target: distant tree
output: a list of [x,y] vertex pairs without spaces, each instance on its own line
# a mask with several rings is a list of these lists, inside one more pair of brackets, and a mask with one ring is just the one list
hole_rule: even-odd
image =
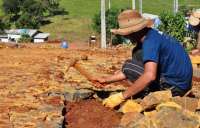
[[29,13],[24,12],[20,17],[15,24],[16,27],[19,28],[35,29],[39,28],[40,24],[40,22],[37,17],[32,15]]
[[50,16],[56,15],[62,13],[60,12],[65,10],[59,7],[59,0],[3,0],[3,9],[6,17],[9,17],[9,22],[13,24],[18,28],[39,28],[45,18],[45,16],[49,15]]
[[3,22],[2,21],[1,19],[0,21],[0,34],[4,33],[4,27],[5,27]]
[[2,4],[3,10],[5,13],[6,14],[10,16],[10,20],[13,21],[17,20],[19,12],[20,12],[20,0],[3,0],[3,6]]
[[16,23],[16,27],[20,28],[24,27],[22,28],[39,28],[40,25],[44,18],[45,9],[41,3],[39,2],[41,1],[29,0],[24,0],[23,2],[23,6],[21,6],[21,14],[19,18]]
[[5,13],[11,13],[16,14],[20,11],[19,2],[21,1],[17,0],[3,0],[3,9]]
[[65,9],[60,7],[60,0],[40,0],[42,1],[45,8],[48,12],[49,15],[51,16],[63,14],[67,14],[66,13]]
[[7,18],[6,20],[6,17],[1,17],[0,20],[0,34],[3,34],[5,29],[9,29],[10,27],[10,25]]

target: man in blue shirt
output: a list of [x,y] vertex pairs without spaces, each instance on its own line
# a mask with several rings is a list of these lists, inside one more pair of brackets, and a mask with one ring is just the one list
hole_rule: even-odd
[[118,17],[119,27],[121,28],[112,30],[113,33],[121,35],[131,40],[131,42],[136,42],[137,46],[133,50],[133,55],[132,60],[127,60],[123,66],[121,71],[111,76],[108,77],[96,78],[93,79],[102,83],[108,83],[115,82],[121,80],[128,79],[130,82],[130,87],[126,91],[115,94],[111,96],[104,100],[103,104],[108,107],[112,108],[118,105],[126,99],[141,93],[145,95],[151,91],[162,90],[170,89],[173,96],[183,96],[187,91],[191,89],[192,75],[193,74],[192,65],[189,57],[179,42],[175,39],[167,35],[161,33],[155,30],[150,27],[152,24],[147,20],[142,17],[137,11],[133,10],[126,10],[121,13]]

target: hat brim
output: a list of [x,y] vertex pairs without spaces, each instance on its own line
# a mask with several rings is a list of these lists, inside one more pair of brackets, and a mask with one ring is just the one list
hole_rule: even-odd
[[141,23],[135,26],[132,26],[127,28],[111,29],[111,32],[116,35],[122,35],[122,36],[131,34],[131,33],[139,31],[146,27],[152,27],[154,23],[153,20],[147,19],[145,20]]

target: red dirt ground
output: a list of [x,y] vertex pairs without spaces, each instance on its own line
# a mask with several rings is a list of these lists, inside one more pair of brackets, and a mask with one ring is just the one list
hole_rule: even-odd
[[76,103],[68,103],[66,106],[67,113],[65,116],[65,120],[67,120],[66,125],[67,123],[67,128],[112,128],[116,126],[120,123],[120,120],[121,116],[115,112],[107,108],[106,108],[100,103],[94,100],[86,100],[88,101],[83,101]]

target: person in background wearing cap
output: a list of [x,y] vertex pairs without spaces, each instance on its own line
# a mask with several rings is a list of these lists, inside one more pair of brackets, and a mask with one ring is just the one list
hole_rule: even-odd
[[143,96],[147,94],[152,91],[165,90],[170,89],[173,96],[183,96],[187,91],[191,89],[192,76],[193,72],[192,65],[189,57],[179,42],[175,39],[167,35],[159,33],[158,31],[151,28],[152,24],[149,20],[143,18],[137,11],[133,10],[124,10],[118,17],[119,27],[121,28],[111,30],[112,33],[124,36],[124,37],[129,39],[138,45],[133,49],[133,53],[132,60],[127,60],[122,67],[122,70],[109,77],[102,77],[98,78],[94,77],[93,79],[101,83],[110,83],[127,79],[130,84],[129,88],[123,92],[111,95],[102,102],[107,107],[113,108],[117,106],[127,99],[137,94]]
[[191,54],[194,55],[200,53],[200,9],[195,11],[190,15],[189,19],[189,23],[192,27],[192,29],[198,33],[197,45],[197,49],[192,50]]

